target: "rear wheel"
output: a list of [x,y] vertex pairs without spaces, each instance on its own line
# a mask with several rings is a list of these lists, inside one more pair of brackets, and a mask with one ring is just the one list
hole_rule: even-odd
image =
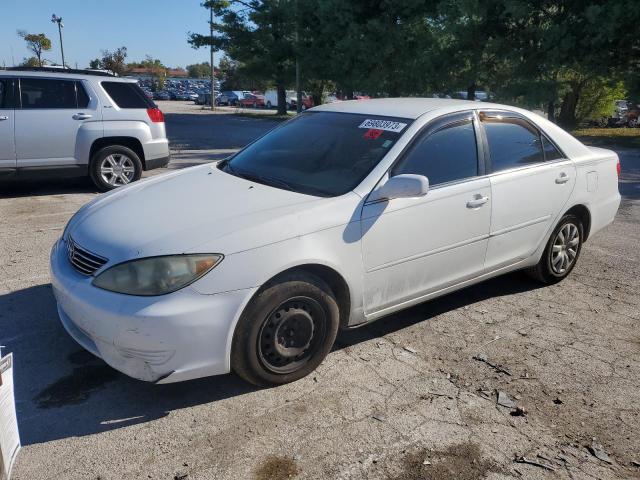
[[103,148],[94,154],[90,163],[89,172],[91,180],[100,191],[106,191],[123,186],[140,179],[143,170],[141,161],[137,154],[132,150],[126,147],[119,145],[115,145]]
[[260,386],[279,385],[297,380],[311,373],[323,360],[329,352],[333,344],[337,333],[339,321],[339,310],[333,293],[326,283],[316,276],[304,273],[286,275],[277,281],[267,285],[254,297],[243,313],[234,332],[231,356],[232,368],[237,374],[250,383]]
[[584,231],[583,226],[579,218],[571,213],[563,217],[554,230],[548,241],[542,256],[538,264],[526,270],[529,275],[542,282],[548,284],[556,283],[564,279],[573,269],[578,259],[581,249],[584,236]]

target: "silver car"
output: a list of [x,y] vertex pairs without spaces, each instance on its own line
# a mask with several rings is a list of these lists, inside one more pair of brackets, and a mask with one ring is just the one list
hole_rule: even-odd
[[45,173],[62,174],[68,176],[88,175],[99,190],[105,191],[139,180],[143,171],[165,166],[169,160],[169,149],[163,114],[140,88],[135,80],[116,77],[104,72],[47,68],[17,68],[0,71],[0,179],[8,174],[22,177]]

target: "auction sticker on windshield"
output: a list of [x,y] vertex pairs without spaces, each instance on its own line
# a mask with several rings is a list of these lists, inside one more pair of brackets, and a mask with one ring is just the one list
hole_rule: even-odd
[[401,132],[408,124],[394,121],[378,119],[367,119],[357,128],[384,130],[394,132]]

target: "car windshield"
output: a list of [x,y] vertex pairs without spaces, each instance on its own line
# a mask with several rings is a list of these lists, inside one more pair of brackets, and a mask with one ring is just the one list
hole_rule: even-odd
[[354,189],[379,162],[400,137],[412,120],[404,118],[330,112],[309,112],[300,115],[256,141],[219,166],[227,173],[278,188],[286,189],[306,194],[325,197],[342,195]]

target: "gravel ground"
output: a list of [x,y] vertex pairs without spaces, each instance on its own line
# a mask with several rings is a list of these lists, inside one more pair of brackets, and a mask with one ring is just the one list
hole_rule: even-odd
[[[626,197],[614,223],[589,240],[573,273],[561,284],[543,288],[520,274],[510,274],[435,300],[339,336],[335,349],[315,374],[293,384],[271,389],[255,389],[231,375],[160,386],[135,381],[116,372],[80,349],[59,324],[49,283],[47,264],[49,250],[73,212],[95,195],[85,182],[70,182],[0,185],[0,343],[16,355],[16,397],[23,447],[13,474],[16,480],[65,479],[264,479],[307,478],[379,479],[640,478],[640,429],[640,282],[640,254],[640,150],[624,150],[621,190]],[[213,151],[177,153],[170,167],[178,168],[225,155],[233,147],[226,144]],[[519,408],[497,406],[497,391],[507,393]],[[597,458],[589,449],[595,439],[611,463]],[[168,131],[180,133],[168,118]],[[523,457],[539,465],[514,462]]]

